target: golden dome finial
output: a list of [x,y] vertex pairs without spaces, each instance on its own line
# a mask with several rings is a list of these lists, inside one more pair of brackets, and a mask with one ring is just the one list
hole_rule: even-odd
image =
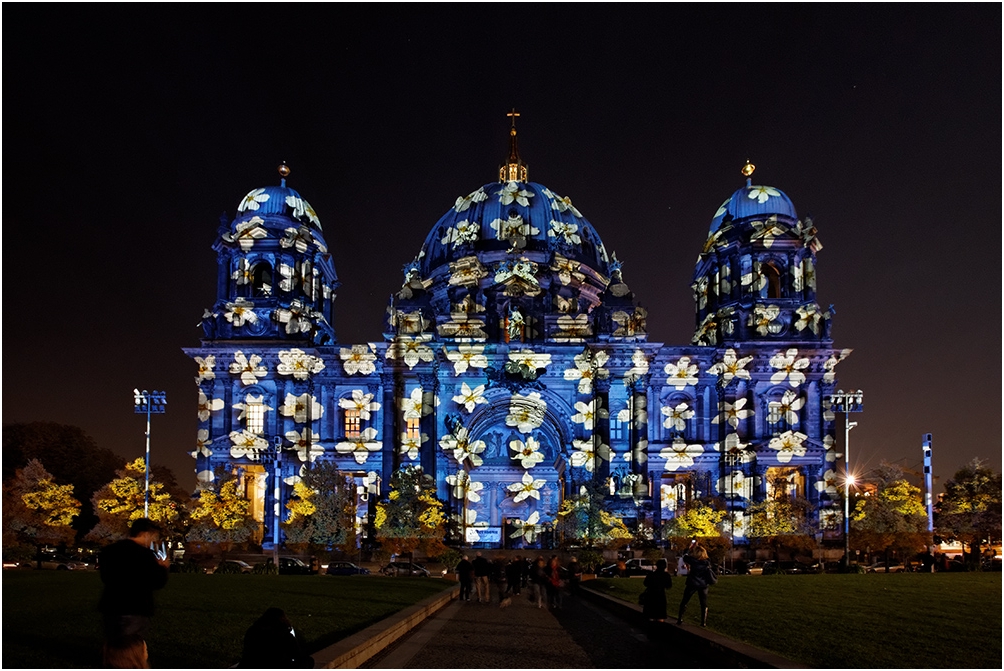
[[528,166],[521,159],[519,155],[517,143],[517,132],[515,126],[515,119],[521,115],[514,108],[505,115],[511,119],[510,138],[510,149],[509,156],[505,163],[499,168],[499,178],[500,182],[528,182]]
[[284,178],[288,176],[291,171],[287,164],[283,161],[278,167],[277,169],[281,177]]
[[744,176],[748,178],[752,175],[756,168],[756,166],[751,163],[749,159],[747,159],[746,163],[741,170],[741,172]]

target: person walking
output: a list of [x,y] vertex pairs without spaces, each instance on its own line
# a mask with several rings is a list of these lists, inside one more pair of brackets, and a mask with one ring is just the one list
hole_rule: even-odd
[[507,584],[506,591],[507,595],[515,595],[517,596],[521,594],[521,586],[523,563],[520,557],[516,555],[506,566],[505,572]]
[[645,577],[644,582],[645,589],[642,600],[643,610],[643,615],[649,619],[658,622],[663,622],[667,616],[667,603],[665,590],[671,587],[672,581],[667,568],[669,563],[664,559],[658,559],[655,570]]
[[460,591],[459,600],[469,602],[471,599],[472,586],[474,578],[473,573],[473,565],[470,561],[468,555],[463,555],[462,559],[457,565],[455,570],[457,574],[460,585]]
[[490,595],[489,582],[489,577],[491,573],[491,566],[488,560],[478,551],[472,563],[474,576],[474,582],[478,603],[488,603]]
[[546,569],[546,579],[545,587],[547,594],[549,607],[553,609],[560,609],[562,600],[560,588],[562,583],[560,559],[556,555],[552,555]]
[[687,604],[694,593],[698,594],[701,610],[701,626],[706,628],[708,613],[707,596],[709,586],[716,583],[717,579],[712,570],[706,549],[697,543],[696,538],[681,558],[687,566],[687,576],[683,598],[680,604],[678,618],[676,624],[681,626]]
[[538,556],[530,571],[531,603],[536,601],[538,608],[543,608],[546,589],[545,585],[548,579],[546,573],[547,569],[545,560],[542,556]]
[[[130,648],[139,647],[137,640],[142,641],[150,623],[154,610],[153,592],[164,587],[167,583],[170,562],[150,548],[161,541],[161,527],[145,517],[134,521],[130,528],[128,538],[116,542],[103,549],[99,558],[99,574],[104,587],[99,603],[99,610],[102,615],[105,642],[103,656],[106,667],[117,662],[108,655],[109,648],[121,649],[127,641]],[[145,641],[142,647],[145,654]]]
[[270,607],[251,626],[245,634],[242,656],[237,668],[277,669],[284,668],[314,668],[314,659],[303,652],[301,642],[296,636],[292,625],[283,610],[275,607]]

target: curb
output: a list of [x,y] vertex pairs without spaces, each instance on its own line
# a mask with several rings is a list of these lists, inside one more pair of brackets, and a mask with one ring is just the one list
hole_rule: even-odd
[[643,617],[641,606],[584,587],[578,591],[583,597],[613,612],[626,620],[640,623],[650,628],[651,635],[657,635],[662,642],[687,646],[691,649],[700,649],[707,652],[711,666],[726,668],[763,668],[796,669],[811,668],[781,656],[729,638],[721,634],[702,628],[685,625],[678,626],[674,624],[649,622]]
[[358,668],[367,661],[391,645],[458,597],[459,593],[459,586],[455,586],[442,593],[427,598],[358,632],[347,638],[312,655],[315,661],[314,668]]

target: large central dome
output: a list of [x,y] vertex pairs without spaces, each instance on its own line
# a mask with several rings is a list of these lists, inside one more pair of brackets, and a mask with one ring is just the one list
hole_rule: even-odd
[[439,267],[472,255],[503,258],[508,253],[517,253],[537,260],[556,252],[567,258],[586,264],[604,276],[609,276],[609,257],[595,229],[582,215],[570,200],[535,182],[489,183],[465,196],[458,197],[452,208],[436,223],[423,245],[420,261],[422,276],[431,277]]

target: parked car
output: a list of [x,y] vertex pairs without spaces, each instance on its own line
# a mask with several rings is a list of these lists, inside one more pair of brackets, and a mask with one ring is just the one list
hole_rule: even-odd
[[295,557],[279,557],[278,572],[281,575],[310,575],[315,573],[308,564],[304,562],[300,559]]
[[229,559],[221,561],[214,571],[216,573],[234,573],[249,574],[253,572],[253,567],[247,563],[241,560]]
[[[67,557],[63,555],[42,555],[40,568],[51,570],[85,570],[93,567],[85,562]],[[33,564],[38,567],[37,563]]]
[[329,563],[326,572],[327,575],[369,575],[371,570],[359,566],[353,563],[346,561],[335,561]]
[[391,576],[396,575],[403,575],[425,577],[430,577],[430,572],[424,566],[415,563],[395,561],[388,564],[380,569],[382,574]]
[[762,570],[762,575],[777,575],[781,574],[790,575],[804,574],[813,572],[807,565],[797,561],[791,560],[786,561],[765,561]]
[[888,567],[888,571],[886,571],[886,563],[883,561],[879,561],[865,568],[865,573],[895,573],[904,572],[908,570],[901,562],[895,561],[891,561]]
[[755,561],[749,563],[747,567],[747,573],[750,575],[762,575],[764,567],[764,562]]
[[649,559],[637,558],[626,560],[623,571],[619,569],[617,564],[611,564],[600,569],[598,575],[605,578],[618,577],[643,576],[655,570],[655,561]]

